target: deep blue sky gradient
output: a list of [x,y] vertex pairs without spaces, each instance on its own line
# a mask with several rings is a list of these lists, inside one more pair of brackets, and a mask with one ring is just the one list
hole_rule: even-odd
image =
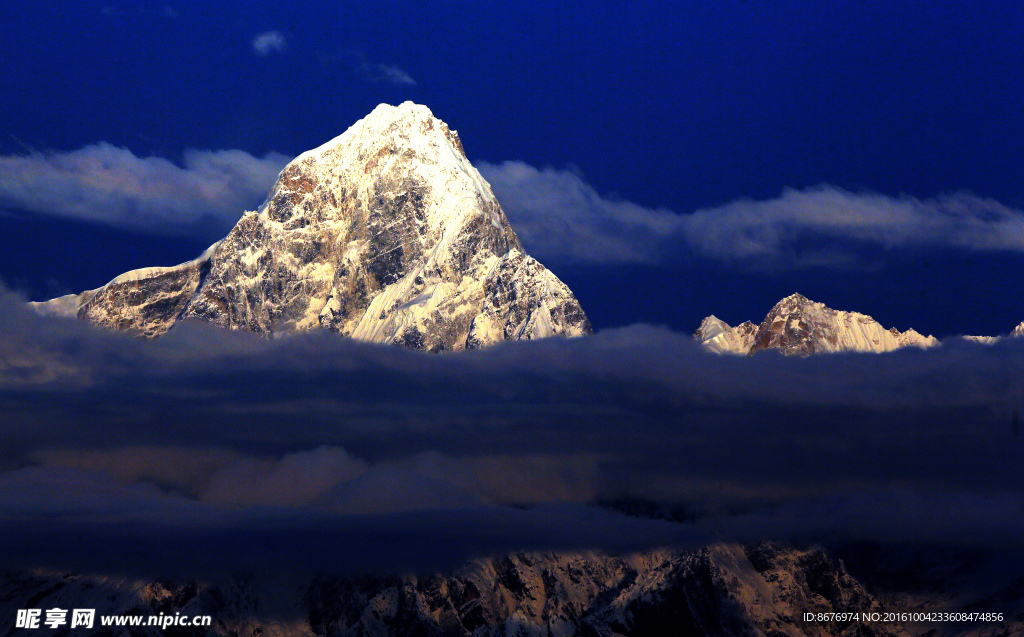
[[[600,193],[683,214],[740,198],[775,198],[783,188],[830,184],[855,191],[924,197],[964,190],[1019,208],[1024,205],[1024,10],[1017,2],[771,2],[513,3],[131,2],[70,2],[7,0],[0,8],[4,42],[0,63],[0,153],[74,149],[99,141],[177,160],[186,147],[297,154],[337,135],[380,102],[423,102],[459,132],[472,161],[510,161],[578,170]],[[692,331],[702,315],[713,312],[730,321],[761,319],[775,300],[796,290],[838,308],[864,311],[889,324],[937,333],[1005,332],[1024,319],[1024,304],[1014,301],[1024,259],[1014,255],[904,253],[880,256],[880,268],[866,272],[752,272],[714,263],[680,262],[677,268],[587,268],[552,265],[578,293],[598,327],[649,320]],[[69,224],[59,231],[70,238],[61,250],[33,247],[40,227],[60,221],[0,219],[0,277],[38,297],[58,288],[95,287],[123,269],[186,260],[209,238],[126,237],[136,245],[124,252],[73,247],[110,231]],[[363,62],[396,65],[416,80],[415,87],[370,82],[359,69]],[[271,29],[285,34],[287,50],[260,58],[251,49],[254,35]]]

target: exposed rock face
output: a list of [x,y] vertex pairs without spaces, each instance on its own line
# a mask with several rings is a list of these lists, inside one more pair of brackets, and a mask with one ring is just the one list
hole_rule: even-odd
[[837,311],[810,300],[798,293],[780,300],[751,335],[752,324],[748,322],[732,328],[712,316],[704,320],[694,337],[712,351],[740,354],[751,354],[758,351],[772,349],[788,355],[805,355],[849,351],[872,352],[885,352],[909,346],[925,348],[940,344],[933,336],[924,336],[912,329],[902,332],[895,329],[886,329],[869,316],[855,312]]
[[[880,612],[885,610],[841,565],[820,550],[783,549],[770,543],[755,546],[717,545],[691,553],[653,551],[619,557],[600,553],[567,554],[523,553],[476,561],[453,573],[426,576],[318,576],[307,582],[287,584],[244,577],[226,582],[167,583],[59,574],[9,572],[0,577],[0,622],[13,622],[17,608],[95,607],[98,614],[155,614],[210,615],[214,622],[209,628],[189,629],[193,635],[322,635],[331,637],[434,635],[477,637],[505,635],[583,637],[678,635],[736,636],[741,635],[897,635],[903,632],[881,623],[804,621],[804,612]],[[131,634],[159,634],[159,629],[133,629]]]
[[1012,337],[1024,337],[1024,321],[1022,323],[1016,326],[1012,331],[1010,335]]
[[199,318],[230,329],[242,329],[265,334],[322,328],[359,339],[436,351],[485,346],[499,341],[589,334],[591,325],[573,294],[560,280],[525,253],[489,186],[467,159],[457,135],[425,107],[407,102],[397,107],[381,105],[339,137],[294,159],[283,171],[265,203],[258,210],[246,212],[227,236],[197,260],[171,268],[152,268],[125,274],[100,289],[35,305],[40,311],[75,316],[104,326],[148,336],[163,334],[181,319]]
[[845,351],[885,352],[908,346],[927,347],[939,344],[934,337],[924,337],[912,329],[902,332],[892,328],[887,330],[869,316],[855,312],[836,311],[820,303],[813,302],[799,294],[794,294],[782,300],[771,310],[762,323],[755,337],[751,352],[767,349],[776,349],[785,354],[796,354],[803,355]]
[[209,270],[212,257],[220,243],[213,246],[197,259],[177,266],[164,268],[156,267],[131,271],[120,275],[103,287],[78,294],[60,297],[46,302],[29,304],[42,314],[75,317],[111,328],[147,337],[157,336],[166,332],[180,319]]

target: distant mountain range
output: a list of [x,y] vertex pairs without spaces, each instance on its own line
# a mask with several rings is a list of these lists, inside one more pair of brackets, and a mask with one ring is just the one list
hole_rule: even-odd
[[[711,352],[746,355],[765,350],[774,350],[786,355],[806,356],[811,354],[845,352],[887,352],[907,347],[930,348],[941,344],[934,336],[924,336],[911,328],[902,332],[895,328],[885,328],[870,316],[856,312],[838,311],[798,294],[793,294],[779,301],[759,325],[748,321],[733,327],[713,315],[706,317],[694,334],[694,338]],[[1002,337],[976,336],[963,336],[967,340],[988,345],[997,341]],[[1024,322],[1011,331],[1010,337],[1024,336]]]
[[[393,573],[280,577],[271,573],[250,573],[209,579],[165,581],[110,574],[6,569],[0,579],[0,629],[11,635],[19,608],[94,608],[98,616],[211,616],[212,626],[200,628],[96,628],[87,635],[141,635],[186,634],[198,637],[264,636],[269,637],[655,637],[663,636],[876,637],[946,636],[971,637],[1024,634],[1024,578],[1009,578],[979,553],[927,547],[852,545],[837,553],[819,547],[805,548],[763,542],[745,545],[718,543],[692,552],[664,549],[617,555],[600,552],[520,552],[479,558],[450,570],[416,575]],[[944,623],[913,618],[940,612],[989,613],[994,619]]]
[[[0,628],[12,634],[17,609],[86,607],[102,615],[212,617],[211,627],[171,630],[166,633],[216,637],[255,635],[283,637],[504,637],[655,637],[664,636],[883,637],[937,634],[911,619],[911,614],[940,610],[1001,613],[1003,620],[944,625],[943,636],[1019,635],[1024,623],[1024,580],[1010,583],[989,582],[977,590],[963,583],[965,559],[950,552],[902,551],[890,555],[874,548],[846,555],[864,573],[889,569],[900,572],[906,562],[916,559],[914,573],[901,575],[902,588],[877,595],[849,571],[845,561],[820,548],[801,549],[770,543],[748,545],[718,544],[695,551],[656,550],[617,556],[595,551],[560,553],[521,552],[477,559],[452,570],[430,574],[324,575],[288,579],[262,573],[208,580],[176,581],[136,579],[120,575],[8,570],[0,580]],[[165,631],[146,627],[116,632],[107,627],[81,634],[161,635]]]
[[713,352],[747,355],[763,350],[776,350],[788,355],[805,355],[846,351],[885,352],[909,346],[925,348],[938,345],[939,341],[932,336],[924,336],[912,329],[902,332],[894,328],[886,329],[870,316],[855,312],[838,311],[794,293],[778,302],[758,326],[748,321],[733,328],[712,315],[704,319],[694,336],[705,347]]

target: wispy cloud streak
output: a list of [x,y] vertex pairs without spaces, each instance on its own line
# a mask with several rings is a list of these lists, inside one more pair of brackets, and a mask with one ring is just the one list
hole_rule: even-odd
[[239,150],[186,150],[181,165],[161,157],[139,157],[129,150],[101,142],[75,150],[0,157],[0,207],[74,218],[112,225],[166,233],[189,234],[194,226],[209,218],[232,221],[265,198],[278,173],[289,158],[274,152],[260,158]]
[[405,71],[396,65],[392,65],[381,63],[376,63],[364,61],[360,63],[359,68],[364,78],[372,82],[389,84],[395,86],[412,86],[416,85],[416,81]]
[[808,264],[847,267],[851,265],[850,244],[886,249],[942,247],[960,250],[1024,252],[1024,212],[993,201],[964,192],[928,199],[855,193],[827,185],[803,190],[785,189],[778,198],[760,201],[745,199],[688,214],[645,207],[631,202],[604,197],[574,172],[547,168],[541,170],[519,161],[480,165],[528,249],[539,257],[583,263],[670,263],[676,258],[710,258],[725,261],[757,261],[797,267]]

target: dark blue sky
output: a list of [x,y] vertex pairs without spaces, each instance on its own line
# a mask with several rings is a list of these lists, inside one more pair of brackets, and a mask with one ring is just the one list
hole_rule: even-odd
[[[4,97],[0,102],[0,155],[70,151],[101,142],[180,163],[185,149],[238,149],[262,158],[269,150],[291,156],[336,136],[380,102],[422,102],[458,131],[473,162],[518,161],[576,174],[605,199],[683,215],[742,199],[773,200],[787,188],[803,189],[825,184],[854,193],[930,198],[962,191],[997,202],[1014,216],[1024,205],[1024,8],[1006,2],[857,2],[487,3],[294,3],[62,2],[7,0],[0,9],[5,42],[0,68]],[[569,283],[599,327],[646,320],[689,331],[711,311],[731,322],[762,318],[775,300],[796,290],[838,308],[864,311],[886,324],[943,334],[1005,332],[1024,319],[1024,304],[1015,299],[1024,259],[1018,246],[992,248],[993,239],[961,242],[947,232],[940,240],[854,247],[852,263],[808,266],[803,259],[750,263],[686,252],[641,263],[580,263],[556,254],[538,255]],[[0,192],[0,204],[19,218],[0,217],[0,277],[35,296],[98,285],[124,269],[186,260],[224,230],[217,223],[179,233],[130,234],[118,222],[99,226],[45,218],[42,211]],[[832,236],[817,251],[834,251],[848,237]],[[266,33],[277,33],[263,50],[253,40]],[[969,212],[984,224],[989,214]]]

